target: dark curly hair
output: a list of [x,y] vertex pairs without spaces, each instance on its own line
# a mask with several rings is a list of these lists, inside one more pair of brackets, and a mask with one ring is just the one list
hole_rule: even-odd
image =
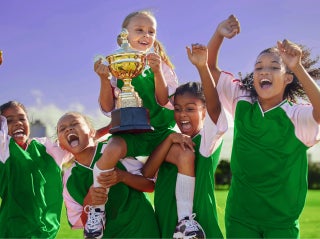
[[188,94],[202,101],[205,106],[205,98],[201,82],[188,82],[184,84],[182,84],[179,86],[177,88],[175,92],[174,96]]
[[[318,55],[313,60],[311,57],[311,50],[303,45],[299,45],[302,51],[301,62],[304,67],[311,77],[315,80],[320,79],[320,67],[315,66],[318,62],[320,58]],[[284,99],[293,102],[297,102],[298,99],[303,99],[308,101],[308,98],[304,90],[297,77],[287,68],[287,73],[293,74],[293,81],[287,85],[284,94]],[[243,79],[241,73],[239,73],[241,84],[241,88],[249,91],[252,99],[256,100],[258,96],[254,88],[253,83],[253,72],[248,73]],[[277,47],[271,47],[273,48],[268,48],[262,51],[259,55],[266,53],[271,53],[279,55],[279,51]]]

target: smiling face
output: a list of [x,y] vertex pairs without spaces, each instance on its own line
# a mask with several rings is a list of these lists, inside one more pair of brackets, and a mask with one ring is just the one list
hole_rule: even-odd
[[288,84],[292,82],[292,75],[288,73],[284,64],[279,54],[275,52],[266,52],[259,55],[255,64],[255,67],[253,75],[253,81],[254,87],[258,95],[259,103],[269,102],[273,106],[275,106],[283,101],[285,89]]
[[89,125],[85,118],[81,114],[75,113],[68,113],[63,115],[58,122],[57,127],[57,133],[60,147],[74,154],[80,153],[85,149],[90,146],[94,146],[94,141],[93,139],[94,135],[94,131]]
[[177,125],[182,133],[193,137],[198,134],[203,126],[203,122],[205,115],[206,110],[204,105],[202,101],[188,93],[181,95],[176,95],[174,99],[174,117]]
[[148,15],[144,13],[139,13],[137,14],[132,16],[125,21],[123,25],[128,31],[128,41],[133,49],[141,51],[146,51],[150,49],[153,45],[155,41],[156,35],[156,30],[157,26],[155,18],[150,15]]
[[3,116],[7,119],[8,129],[8,133],[15,141],[15,142],[23,148],[25,148],[28,139],[30,134],[30,127],[28,119],[26,113],[21,107],[17,106],[10,106],[9,108],[5,109],[2,113]]

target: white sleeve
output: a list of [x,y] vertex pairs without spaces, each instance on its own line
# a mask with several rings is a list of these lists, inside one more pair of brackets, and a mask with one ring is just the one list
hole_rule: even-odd
[[128,172],[135,175],[142,175],[141,170],[144,164],[139,160],[130,157],[126,157],[128,158],[120,159],[120,162],[123,164],[127,171]]
[[83,206],[76,202],[69,193],[66,184],[71,172],[71,168],[70,168],[64,172],[63,179],[63,186],[64,184],[63,193],[64,203],[66,207],[66,209],[68,221],[73,229],[79,229],[83,228],[82,220],[81,219],[81,215],[83,210]]
[[201,155],[208,157],[218,148],[222,141],[222,137],[224,134],[228,129],[228,123],[226,115],[223,109],[221,112],[218,119],[217,124],[214,123],[209,116],[207,112],[205,118],[203,127],[200,132],[201,136],[200,151]]
[[319,124],[314,120],[313,113],[313,108],[311,104],[299,104],[291,106],[292,105],[286,104],[284,107],[289,117],[293,123],[295,127],[295,133],[298,139],[302,141],[306,146],[310,147],[314,145],[320,141],[320,124]]
[[217,85],[217,89],[221,103],[228,113],[230,113],[233,118],[234,118],[235,110],[236,105],[239,100],[239,99],[244,98],[249,101],[251,100],[250,96],[250,92],[240,89],[240,80],[235,78],[231,73],[225,72],[222,71]]
[[[168,87],[168,92],[169,98],[175,93],[176,89],[178,86],[178,79],[176,74],[167,64],[163,63],[162,66],[163,75]],[[169,100],[168,102],[164,107],[172,110],[173,109],[174,109],[172,102]]]
[[0,115],[0,160],[3,164],[8,159],[10,154],[9,149],[10,138],[12,138],[8,135],[8,131],[7,122],[6,118]]
[[63,150],[58,144],[57,142],[52,142],[49,138],[45,137],[40,137],[42,138],[33,138],[45,146],[46,148],[47,153],[51,155],[59,166],[61,167],[63,163],[64,163],[70,160],[73,156],[72,154],[67,151]]

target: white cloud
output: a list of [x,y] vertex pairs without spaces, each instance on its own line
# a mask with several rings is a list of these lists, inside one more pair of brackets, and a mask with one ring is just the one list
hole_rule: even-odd
[[69,111],[76,111],[84,114],[90,118],[92,122],[94,127],[97,129],[108,124],[110,121],[110,119],[102,114],[102,112],[98,108],[90,111],[85,108],[82,104],[78,103],[73,103],[68,106],[64,109],[61,108],[54,104],[43,105],[39,104],[32,106],[27,107],[29,118],[31,123],[37,121],[35,120],[40,120],[42,124],[46,126],[47,137],[56,138],[56,125],[60,117],[64,114]]

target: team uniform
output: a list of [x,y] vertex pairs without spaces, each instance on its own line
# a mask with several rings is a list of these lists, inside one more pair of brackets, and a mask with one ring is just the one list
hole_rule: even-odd
[[[123,183],[118,183],[110,188],[108,195],[108,200],[105,206],[106,218],[106,226],[103,235],[104,238],[159,238],[159,231],[153,208],[146,194],[130,187]],[[106,142],[99,142],[90,167],[85,166],[75,161],[72,166],[64,173],[64,199],[67,210],[68,221],[72,228],[84,228],[80,217],[83,210],[83,201],[93,183],[93,167],[96,162],[102,155]],[[117,167],[122,170],[125,170],[133,174],[137,174],[141,175],[140,171],[143,165],[140,161],[132,158],[121,159],[117,164]]]
[[[133,134],[117,134],[117,136],[121,136],[126,142],[127,146],[127,156],[149,156],[152,151],[170,134],[173,132],[173,128],[175,124],[172,105],[169,103],[164,108],[157,103],[155,95],[155,88],[154,75],[151,68],[145,68],[144,72],[138,76],[132,79],[132,84],[135,90],[139,95],[142,100],[144,106],[148,111],[150,119],[150,125],[154,127],[154,131],[145,133]],[[173,71],[164,63],[162,63],[162,70],[169,89],[169,95],[174,93],[178,85],[177,77]],[[117,96],[120,90],[123,85],[123,81],[112,78],[111,83],[114,87],[115,96]],[[111,112],[105,113],[109,117]]]
[[262,236],[271,238],[276,237],[298,237],[299,233],[298,219],[304,206],[307,192],[307,149],[320,141],[320,127],[313,118],[311,105],[303,104],[293,104],[285,100],[270,110],[263,112],[257,100],[252,102],[248,92],[240,89],[238,80],[228,73],[222,71],[217,87],[222,104],[234,119],[234,134],[233,147],[231,159],[232,181],[227,200],[226,211],[226,223],[227,237],[253,237],[252,232],[259,232]]
[[1,123],[0,140],[0,196],[2,200],[0,207],[0,238],[55,238],[60,227],[60,216],[63,202],[62,193],[62,185],[61,166],[63,162],[69,158],[69,154],[59,148],[57,145],[46,138],[33,138],[27,147],[24,151],[8,134],[7,121],[3,116],[0,116]]
[[[195,186],[193,206],[193,211],[196,215],[196,221],[202,226],[207,238],[224,238],[218,224],[216,204],[214,193],[214,187],[215,183],[214,178],[214,174],[218,164],[222,143],[222,136],[228,128],[227,121],[225,114],[222,112],[216,126],[208,115],[206,115],[203,128],[200,130],[199,134],[192,139],[195,144]],[[177,173],[177,167],[170,163],[164,162],[161,166],[158,172],[155,188],[154,203],[156,216],[159,224],[162,238],[171,238],[175,231],[178,219],[175,192]]]

